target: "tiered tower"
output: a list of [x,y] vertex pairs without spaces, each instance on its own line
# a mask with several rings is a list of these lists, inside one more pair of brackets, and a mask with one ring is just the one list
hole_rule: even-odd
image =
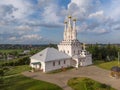
[[67,21],[66,20],[64,24],[65,24],[64,33],[63,37],[64,36],[62,41],[58,46],[59,51],[61,51],[68,54],[68,55],[72,56],[81,54],[82,48],[81,49],[81,44],[77,39],[76,23],[76,19],[72,19],[72,17],[70,16],[68,16],[68,20]]

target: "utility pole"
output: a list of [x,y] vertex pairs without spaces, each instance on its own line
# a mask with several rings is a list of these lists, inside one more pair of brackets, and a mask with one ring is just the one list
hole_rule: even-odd
[[118,53],[118,67],[120,62],[119,59],[119,51]]

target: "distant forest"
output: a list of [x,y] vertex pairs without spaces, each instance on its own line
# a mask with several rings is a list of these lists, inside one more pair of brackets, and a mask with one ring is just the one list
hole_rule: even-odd
[[5,50],[10,49],[25,49],[23,50],[27,49],[36,48],[41,48],[52,47],[57,48],[57,45],[55,44],[50,44],[36,45],[32,45],[18,44],[0,44],[0,49],[2,50],[4,50],[7,49]]
[[[99,44],[95,43],[97,44],[88,44],[87,43],[86,48],[92,55],[93,60],[101,60],[108,61],[115,60],[118,56],[118,52],[120,52],[120,44]],[[5,44],[0,44],[0,50],[14,49],[18,49],[27,50],[28,49],[34,51],[32,50],[37,50],[32,53],[35,54],[35,53],[44,49],[47,47],[52,47],[57,48],[57,44],[53,44],[43,45],[19,45]]]

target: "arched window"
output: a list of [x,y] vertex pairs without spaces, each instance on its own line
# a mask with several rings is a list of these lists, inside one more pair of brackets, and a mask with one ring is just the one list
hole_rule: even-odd
[[75,55],[75,51],[74,49],[74,53]]
[[69,50],[68,53],[69,55]]

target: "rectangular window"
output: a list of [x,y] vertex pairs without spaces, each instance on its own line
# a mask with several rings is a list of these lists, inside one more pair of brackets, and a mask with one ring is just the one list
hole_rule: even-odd
[[53,63],[53,66],[55,66],[55,60]]
[[59,60],[58,65],[60,65],[60,61]]
[[66,64],[66,61],[64,59],[64,64]]

